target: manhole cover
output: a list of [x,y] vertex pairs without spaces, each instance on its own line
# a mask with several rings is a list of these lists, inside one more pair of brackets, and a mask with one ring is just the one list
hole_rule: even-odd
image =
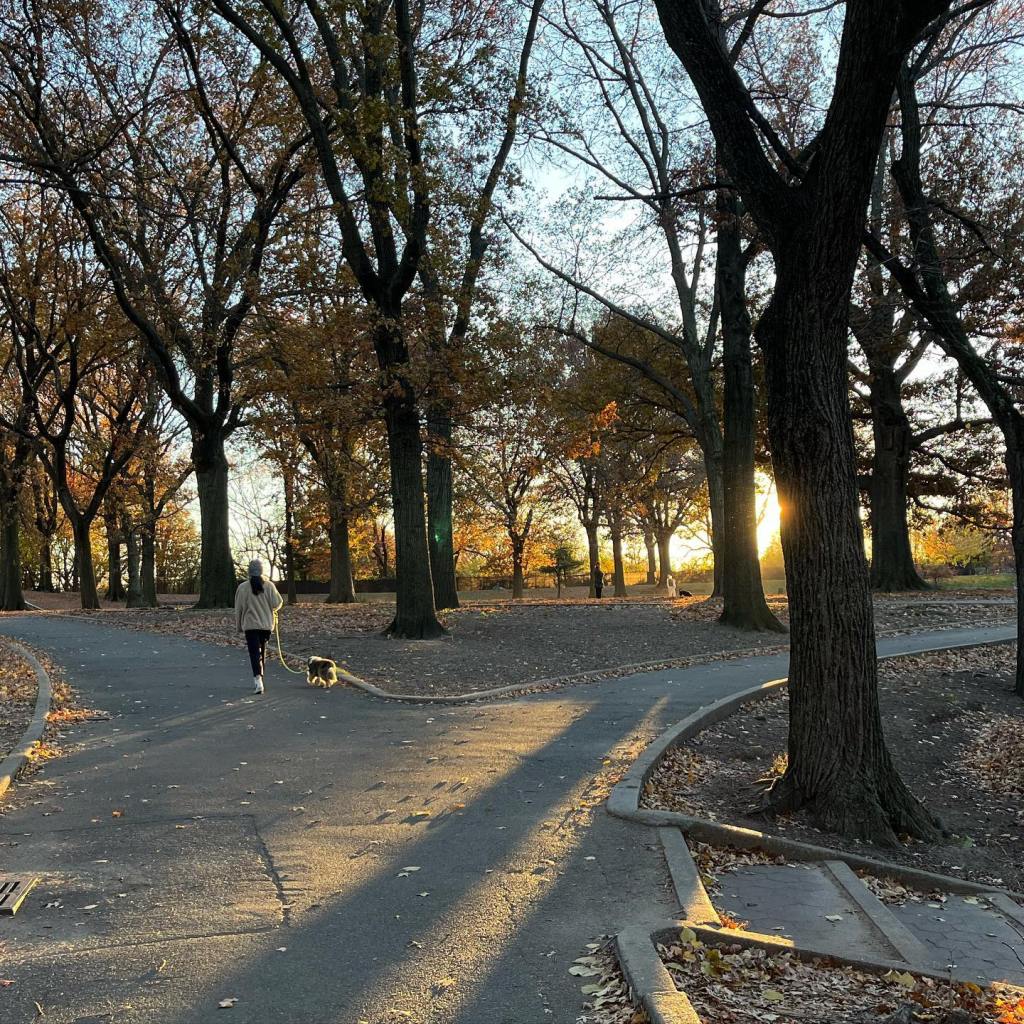
[[10,915],[15,914],[26,896],[39,880],[36,876],[8,876],[0,875],[0,913]]

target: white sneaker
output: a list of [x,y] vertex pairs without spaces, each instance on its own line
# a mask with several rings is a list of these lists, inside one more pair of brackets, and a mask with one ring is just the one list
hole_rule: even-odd
[[253,680],[254,685],[252,691],[254,695],[262,695],[264,692],[264,684],[262,676],[255,676]]

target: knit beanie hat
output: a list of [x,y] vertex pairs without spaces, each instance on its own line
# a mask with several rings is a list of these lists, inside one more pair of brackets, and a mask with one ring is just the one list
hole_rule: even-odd
[[254,559],[250,561],[248,568],[248,574],[250,578],[255,577],[262,577],[264,574],[264,566],[261,560],[257,559]]

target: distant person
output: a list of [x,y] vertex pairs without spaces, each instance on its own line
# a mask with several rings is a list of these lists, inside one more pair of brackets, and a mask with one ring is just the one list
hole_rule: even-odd
[[274,628],[275,613],[283,606],[283,600],[272,581],[264,578],[264,565],[259,559],[253,559],[248,566],[248,579],[239,585],[235,598],[235,610],[236,628],[245,635],[253,676],[253,693],[259,695],[264,693],[264,670],[266,645]]
[[596,597],[601,599],[604,585],[604,575],[599,566],[596,566],[593,572],[593,584]]

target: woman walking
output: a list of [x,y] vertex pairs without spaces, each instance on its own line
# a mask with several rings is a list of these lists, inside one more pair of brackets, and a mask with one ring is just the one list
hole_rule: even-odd
[[248,572],[249,578],[237,588],[235,600],[235,617],[237,630],[244,633],[253,672],[253,693],[258,695],[264,692],[264,667],[266,646],[274,626],[274,618],[283,601],[273,582],[263,577],[264,567],[260,559],[254,559],[249,563]]

